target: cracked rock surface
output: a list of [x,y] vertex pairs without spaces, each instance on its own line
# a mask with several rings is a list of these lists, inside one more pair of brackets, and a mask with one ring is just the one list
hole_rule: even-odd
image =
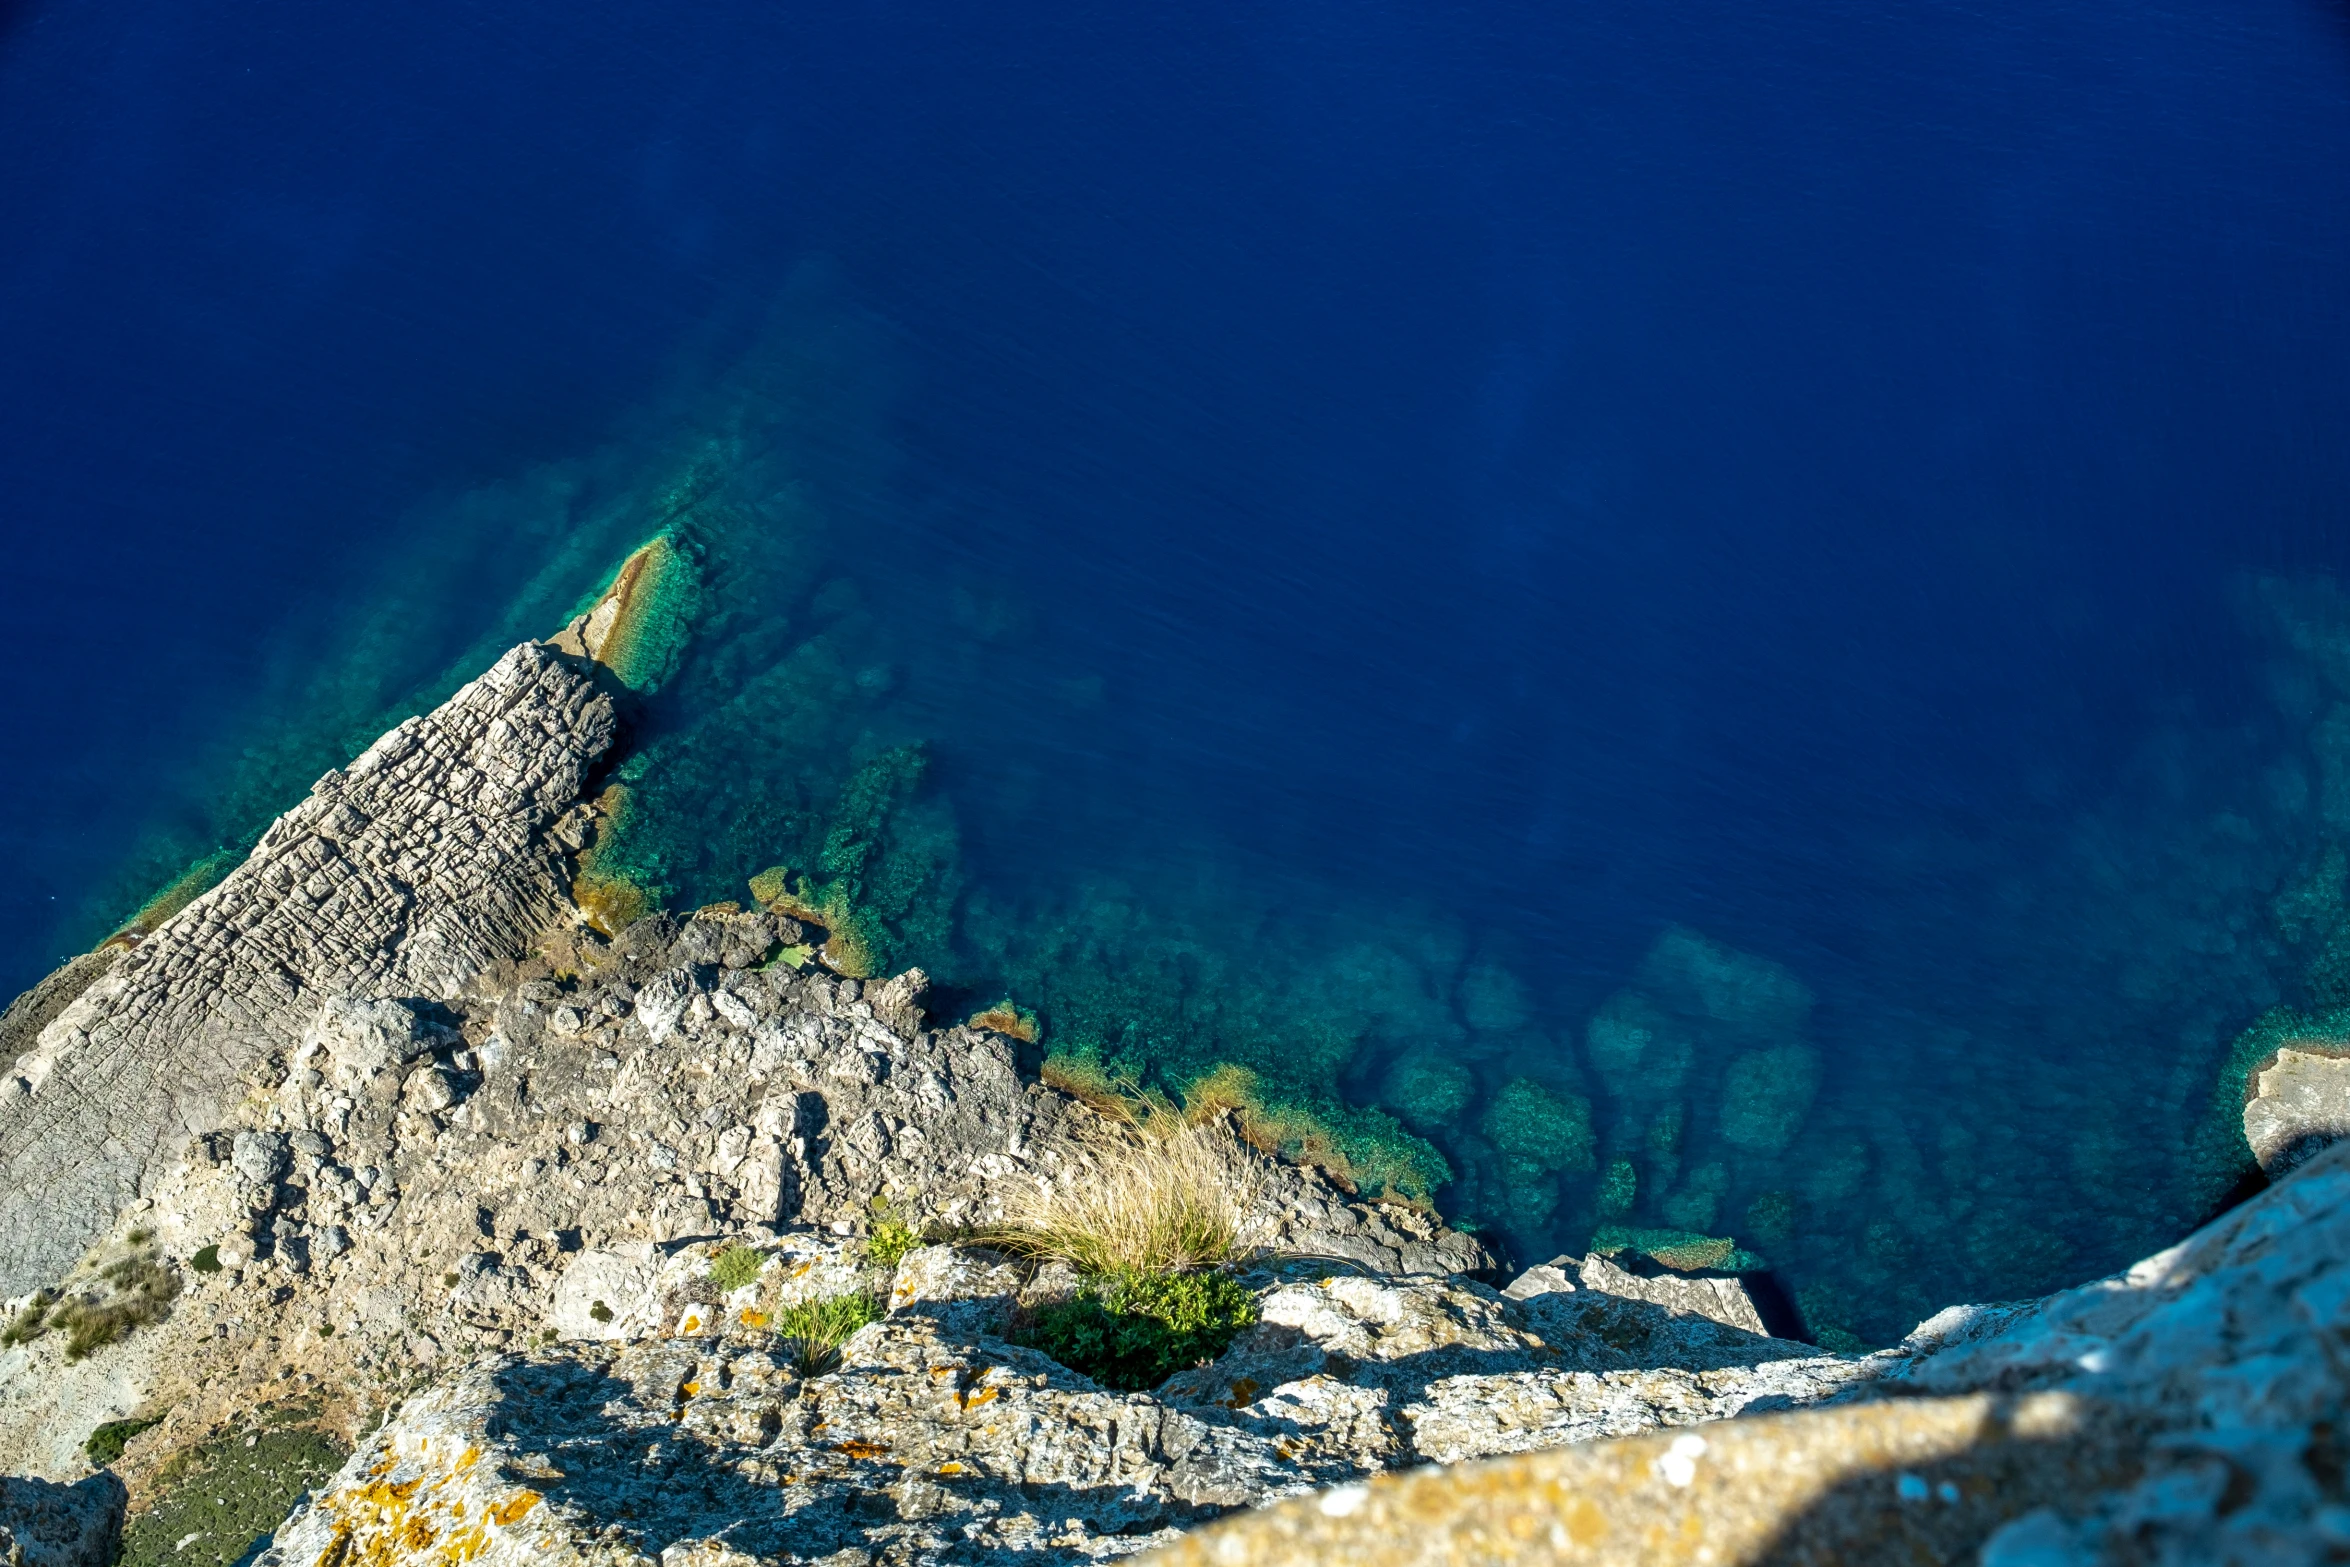
[[0,1072],[0,1296],[22,1294],[57,1277],[134,1197],[150,1192],[190,1133],[214,1129],[238,1097],[240,1075],[255,1062],[295,1041],[327,997],[454,999],[494,961],[518,955],[564,904],[566,881],[546,829],[574,803],[588,768],[613,738],[613,707],[581,665],[525,643],[431,714],[399,725],[270,827],[247,862],[132,949],[40,1029],[33,1047]]

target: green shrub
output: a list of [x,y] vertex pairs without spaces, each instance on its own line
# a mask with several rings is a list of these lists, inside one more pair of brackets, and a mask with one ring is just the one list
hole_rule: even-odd
[[797,1303],[782,1308],[775,1316],[773,1331],[796,1344],[794,1364],[801,1377],[814,1377],[832,1368],[846,1339],[859,1329],[881,1318],[881,1304],[869,1293],[856,1291]]
[[218,1244],[205,1246],[195,1253],[190,1262],[191,1270],[201,1274],[215,1274],[223,1271],[223,1264],[220,1258]]
[[920,1234],[886,1203],[876,1199],[873,1210],[874,1218],[872,1231],[864,1246],[866,1257],[876,1265],[894,1270],[904,1257],[922,1244]]
[[710,1281],[721,1291],[729,1293],[755,1281],[763,1270],[767,1260],[764,1254],[749,1246],[729,1245],[714,1258],[709,1274]]
[[1122,1391],[1148,1391],[1176,1372],[1216,1358],[1257,1317],[1254,1295],[1227,1273],[1207,1270],[1096,1280],[1076,1299],[1041,1309],[1019,1339],[1110,1388]]
[[161,1423],[159,1418],[148,1419],[129,1419],[107,1422],[96,1428],[84,1444],[85,1454],[94,1467],[104,1467],[120,1460],[129,1439]]

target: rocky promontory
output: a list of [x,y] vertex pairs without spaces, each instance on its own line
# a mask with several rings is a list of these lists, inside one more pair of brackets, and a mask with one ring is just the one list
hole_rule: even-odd
[[[2341,1430],[2350,1263],[2350,1157],[2294,1107],[2334,1103],[2299,1056],[2258,1078],[2258,1140],[2301,1161],[2270,1190],[2130,1273],[2040,1302],[1950,1309],[1889,1351],[1846,1355],[1774,1336],[1737,1279],[1569,1257],[1514,1270],[1419,1206],[1364,1200],[1323,1172],[1267,1156],[1213,1104],[1183,1116],[1045,1082],[1013,1016],[937,1020],[920,970],[862,980],[827,970],[799,908],[733,903],[598,931],[572,901],[574,858],[598,831],[590,794],[616,729],[614,689],[580,640],[520,646],[435,712],[399,726],[277,822],[240,868],[156,929],[66,966],[0,1021],[0,1475],[0,1564],[326,1567],[413,1562],[920,1563],[1096,1560],[1160,1547],[1171,1561],[2320,1561],[2350,1551]],[[1225,1194],[1209,1294],[1081,1266],[1085,1243],[1039,1223],[1057,1194],[1111,1191],[1175,1137]]]

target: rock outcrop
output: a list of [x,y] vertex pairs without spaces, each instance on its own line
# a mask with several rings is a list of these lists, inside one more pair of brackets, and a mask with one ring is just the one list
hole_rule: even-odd
[[328,995],[452,1000],[495,960],[518,955],[563,905],[560,849],[548,834],[613,736],[613,707],[584,668],[526,643],[432,714],[403,723],[274,823],[242,867],[165,923],[80,994],[0,1076],[0,1296],[49,1283],[156,1179],[190,1134],[211,1131],[240,1094],[239,1077],[256,1061],[294,1042]]
[[2252,1077],[2243,1119],[2245,1136],[2262,1169],[2274,1179],[2322,1149],[2350,1135],[2350,1056],[2340,1052],[2288,1047],[2278,1050],[2269,1063]]
[[1707,1426],[1702,1432],[1548,1450],[1520,1460],[1377,1480],[1207,1530],[1166,1554],[1167,1563],[1260,1564],[1339,1559],[1375,1567],[1468,1560],[1550,1562],[1981,1560],[1988,1567],[2080,1567],[2116,1563],[2304,1563],[2339,1559],[2350,1546],[2350,1467],[2340,1435],[2350,1387],[2341,1341],[2350,1321],[2350,1147],[2334,1147],[2268,1192],[2124,1274],[2028,1305],[1953,1308],[1923,1324],[1880,1374],[1851,1389],[1863,1402]]
[[[131,1555],[176,1560],[184,1540],[140,1536],[194,1456],[255,1451],[297,1422],[314,1445],[268,1508],[267,1567],[576,1562],[604,1567],[1088,1562],[1160,1547],[1169,1562],[1688,1561],[2305,1562],[2349,1553],[2350,1147],[2334,1147],[2332,1062],[2280,1059],[2258,1079],[2245,1124],[2278,1185],[2127,1274],[2035,1303],[1951,1309],[1887,1352],[1852,1356],[1773,1337],[1739,1281],[1561,1256],[1494,1289],[1494,1258],[1423,1210],[1364,1202],[1326,1177],[1229,1143],[1253,1320],[1220,1355],[1142,1392],[1107,1389],[1022,1341],[1076,1277],[981,1245],[1020,1190],[1087,1182],[1131,1156],[1142,1132],[1037,1081],[1012,1037],[931,1023],[920,971],[864,982],[808,966],[795,921],[730,905],[639,920],[609,940],[573,917],[565,856],[589,839],[580,792],[614,725],[594,672],[568,653],[526,645],[431,716],[404,724],[276,823],[245,865],[121,957],[72,966],[6,1014],[24,1048],[0,1082],[0,1286],[15,1343],[0,1349],[0,1466],[71,1481],[101,1420],[129,1491]],[[0,1481],[0,1567],[104,1567],[123,1499],[106,1474],[78,1486]],[[251,1525],[203,1548],[242,1557]]]

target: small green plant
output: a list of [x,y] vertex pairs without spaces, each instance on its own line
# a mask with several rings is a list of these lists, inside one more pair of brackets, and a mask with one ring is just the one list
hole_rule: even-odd
[[64,1332],[67,1362],[77,1362],[136,1328],[160,1320],[181,1289],[178,1273],[150,1253],[123,1257],[99,1271],[95,1287],[79,1286],[69,1292],[37,1291],[0,1336],[0,1346],[13,1347],[27,1344],[54,1330]]
[[590,1318],[600,1324],[609,1324],[614,1318],[614,1312],[605,1302],[599,1299],[593,1302],[589,1310]]
[[1214,1269],[1188,1272],[1132,1275],[1092,1281],[1076,1299],[1041,1309],[1019,1339],[1110,1388],[1122,1391],[1148,1391],[1176,1372],[1214,1359],[1257,1317],[1254,1294],[1229,1275]]
[[881,1318],[881,1305],[870,1293],[856,1291],[796,1303],[782,1308],[775,1316],[773,1327],[778,1336],[795,1342],[794,1366],[803,1378],[818,1376],[836,1365],[842,1343],[860,1328]]
[[334,1324],[327,1322],[319,1325],[317,1332],[320,1338],[332,1338],[336,1331]]
[[904,1257],[922,1244],[921,1236],[886,1200],[876,1197],[871,1206],[873,1220],[871,1233],[863,1245],[867,1259],[878,1266],[894,1270]]
[[754,1248],[738,1244],[726,1247],[714,1258],[708,1275],[711,1282],[723,1293],[730,1293],[756,1281],[765,1267],[766,1256]]
[[128,1419],[107,1422],[96,1428],[84,1444],[85,1453],[93,1467],[104,1467],[120,1460],[131,1438],[161,1423],[159,1417],[148,1419]]
[[48,1316],[56,1297],[46,1289],[35,1290],[25,1306],[0,1335],[0,1347],[18,1347],[36,1339],[49,1327]]
[[190,1266],[193,1271],[200,1274],[217,1274],[223,1270],[219,1246],[215,1244],[202,1247],[190,1260]]

